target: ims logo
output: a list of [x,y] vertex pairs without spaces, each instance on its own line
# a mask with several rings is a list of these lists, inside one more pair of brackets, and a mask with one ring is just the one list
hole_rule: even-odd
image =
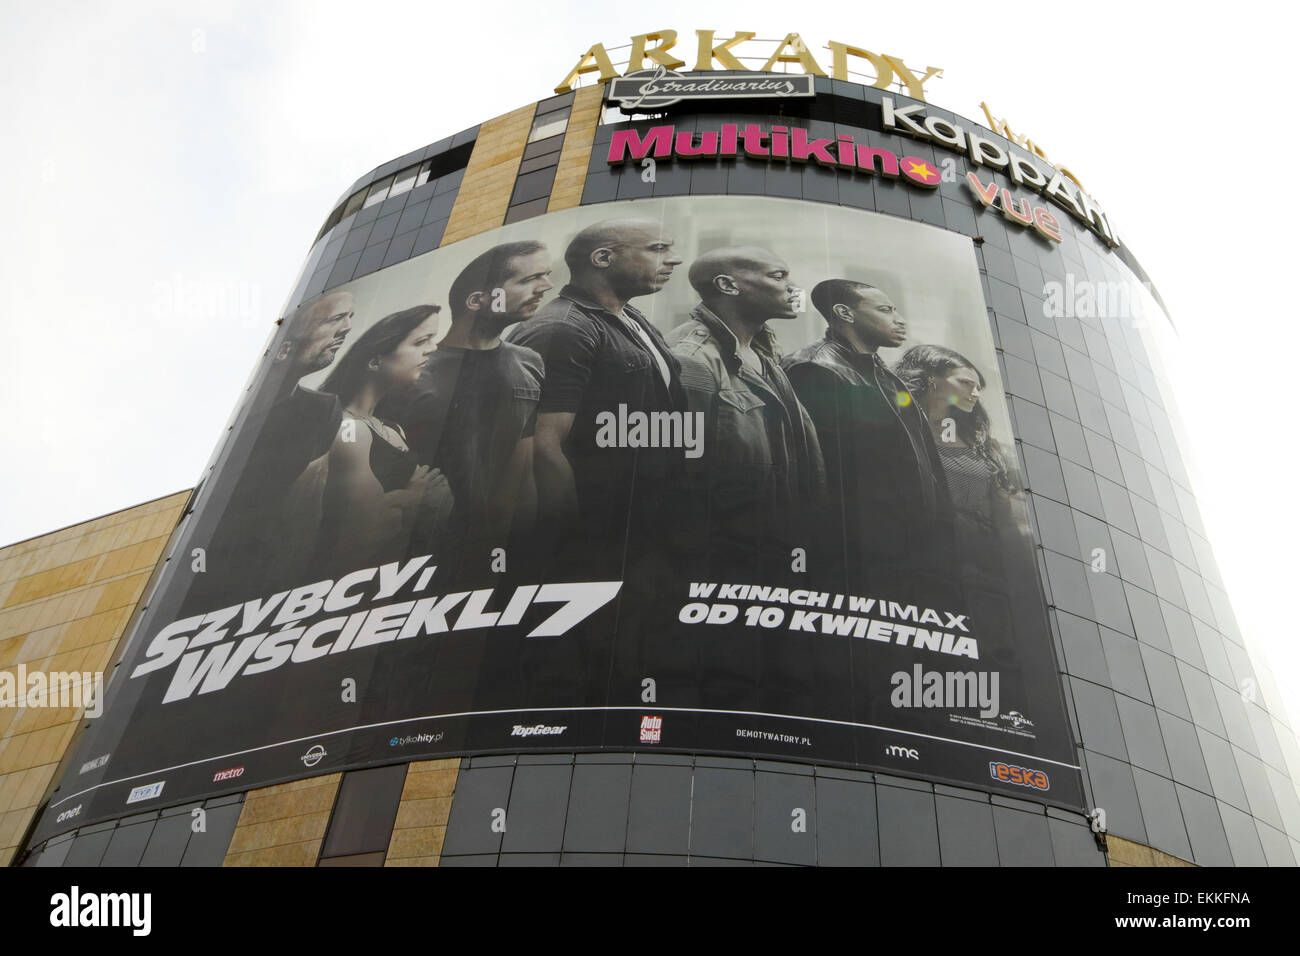
[[660,743],[662,734],[662,716],[652,716],[646,715],[641,718],[639,741],[643,743]]

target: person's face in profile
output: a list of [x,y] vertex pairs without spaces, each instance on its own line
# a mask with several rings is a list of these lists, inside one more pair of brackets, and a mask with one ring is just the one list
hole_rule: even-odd
[[504,295],[504,313],[516,320],[525,320],[532,317],[540,307],[544,294],[554,288],[549,279],[552,272],[552,256],[545,249],[511,259],[508,264],[509,275],[502,284]]
[[733,281],[746,310],[749,314],[766,318],[790,319],[795,318],[798,305],[802,297],[799,288],[794,284],[787,264],[779,256],[771,255],[734,270]]
[[673,252],[673,240],[645,230],[629,230],[628,239],[616,249],[611,265],[611,284],[628,297],[655,293],[661,290],[671,278],[674,268],[682,263],[682,259]]
[[943,407],[954,407],[965,413],[970,413],[978,402],[981,393],[980,378],[976,370],[967,367],[950,370],[946,375],[932,375],[930,378],[937,402],[941,400]]
[[871,345],[890,348],[899,346],[906,339],[907,331],[906,321],[886,294],[878,289],[862,289],[857,305],[852,309],[854,326],[858,329],[860,335]]
[[305,374],[326,368],[333,363],[351,329],[351,321],[353,317],[353,299],[349,293],[339,293],[326,296],[314,305],[304,320],[304,327],[300,341],[295,344],[293,357]]
[[378,360],[378,372],[384,385],[391,388],[414,383],[418,380],[420,373],[426,366],[430,355],[435,351],[439,325],[437,314],[430,316],[410,332],[394,350]]

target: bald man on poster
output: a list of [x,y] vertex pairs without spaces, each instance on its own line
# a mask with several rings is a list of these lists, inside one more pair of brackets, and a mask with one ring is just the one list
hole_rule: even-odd
[[611,561],[621,565],[626,537],[651,533],[656,497],[680,467],[681,452],[669,449],[606,447],[597,441],[601,414],[673,412],[683,410],[679,365],[661,335],[631,303],[632,299],[660,292],[682,260],[658,221],[613,218],[589,225],[572,238],[564,254],[570,282],[528,322],[519,324],[506,339],[541,354],[546,369],[535,428],[534,467],[538,497],[538,528],[553,546],[549,559],[571,568],[582,567],[611,573]]
[[822,496],[825,486],[823,460],[814,426],[781,368],[779,351],[768,320],[794,320],[802,294],[783,259],[769,250],[756,247],[730,247],[705,252],[690,265],[689,281],[701,300],[684,323],[668,334],[668,342],[683,364],[683,385],[690,410],[705,413],[704,456],[694,469],[696,482],[706,485],[707,522],[712,534],[741,547],[786,554],[806,509]]

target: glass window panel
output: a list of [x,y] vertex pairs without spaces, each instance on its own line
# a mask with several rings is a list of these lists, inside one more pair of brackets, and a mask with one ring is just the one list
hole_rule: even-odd
[[998,866],[998,855],[993,826],[992,807],[987,803],[938,794],[936,802],[941,857],[943,866]]
[[155,824],[156,820],[149,820],[132,825],[120,826],[114,830],[107,850],[99,865],[106,867],[134,867],[138,866]]
[[1093,835],[1089,828],[1053,818],[1048,818],[1055,864],[1059,866],[1105,866],[1105,858],[1097,846]]
[[393,181],[393,177],[389,176],[377,182],[370,187],[363,204],[363,208],[368,208],[380,202],[387,197],[388,193]]
[[1192,862],[1202,866],[1232,866],[1233,860],[1216,801],[1210,797],[1180,785],[1175,786],[1192,849]]
[[884,786],[878,786],[877,791],[881,864],[885,866],[939,866],[940,858],[934,794],[915,790]]
[[361,190],[351,196],[343,208],[342,218],[346,218],[360,209],[366,197],[366,190]]
[[994,805],[992,809],[1000,862],[1001,866],[1052,866],[1054,861],[1052,856],[1050,835],[1047,816]]
[[397,196],[414,188],[419,173],[423,164],[411,166],[397,173],[388,197]]
[[818,776],[816,783],[818,818],[818,865],[823,866],[879,866],[879,855],[874,784],[864,781],[837,779]]
[[1084,757],[1087,769],[1087,777],[1092,783],[1095,805],[1106,810],[1108,831],[1119,837],[1143,844],[1147,844],[1147,839],[1131,768],[1127,763],[1085,750]]
[[[522,765],[516,768],[507,814],[508,826],[502,843],[503,863],[505,853],[558,853],[562,843],[572,767],[568,763],[552,765]],[[554,865],[559,865],[557,856]]]
[[664,766],[637,763],[633,772],[626,847],[630,853],[660,853],[676,855],[686,854],[689,844],[691,808],[691,767]]
[[571,851],[582,853],[621,853],[625,846],[632,772],[632,765],[594,765],[580,764],[574,767],[564,839],[565,860],[572,855]]
[[568,107],[535,118],[527,140],[530,143],[563,133],[566,129],[570,113]]
[[[780,773],[759,770],[756,779],[755,855],[758,860],[808,865],[815,865],[817,861],[817,836],[816,803],[813,778],[809,776]],[[797,810],[803,825],[798,831],[794,826]]]
[[192,833],[180,865],[187,867],[212,867],[221,866],[227,852],[242,810],[241,802],[217,806],[207,806],[206,811],[206,830],[200,833]]
[[514,772],[514,767],[472,767],[459,772],[443,849],[443,866],[448,855],[491,853],[493,862],[485,865],[495,865],[495,854],[500,848],[502,834],[492,830],[493,810],[506,808],[509,800],[511,780]]
[[386,850],[406,774],[406,765],[390,766],[350,772],[344,775],[322,852],[323,857],[342,856]]
[[754,852],[753,817],[755,784],[753,771],[716,768],[697,768],[695,772],[691,816],[690,852],[693,860],[697,856],[752,860]]

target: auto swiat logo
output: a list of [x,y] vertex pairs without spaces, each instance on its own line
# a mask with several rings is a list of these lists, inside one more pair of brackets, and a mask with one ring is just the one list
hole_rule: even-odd
[[989,764],[991,778],[1004,782],[1045,791],[1050,789],[1049,779],[1045,772],[994,761]]
[[661,742],[663,717],[646,715],[641,718],[639,738],[639,742],[646,743],[657,743]]

